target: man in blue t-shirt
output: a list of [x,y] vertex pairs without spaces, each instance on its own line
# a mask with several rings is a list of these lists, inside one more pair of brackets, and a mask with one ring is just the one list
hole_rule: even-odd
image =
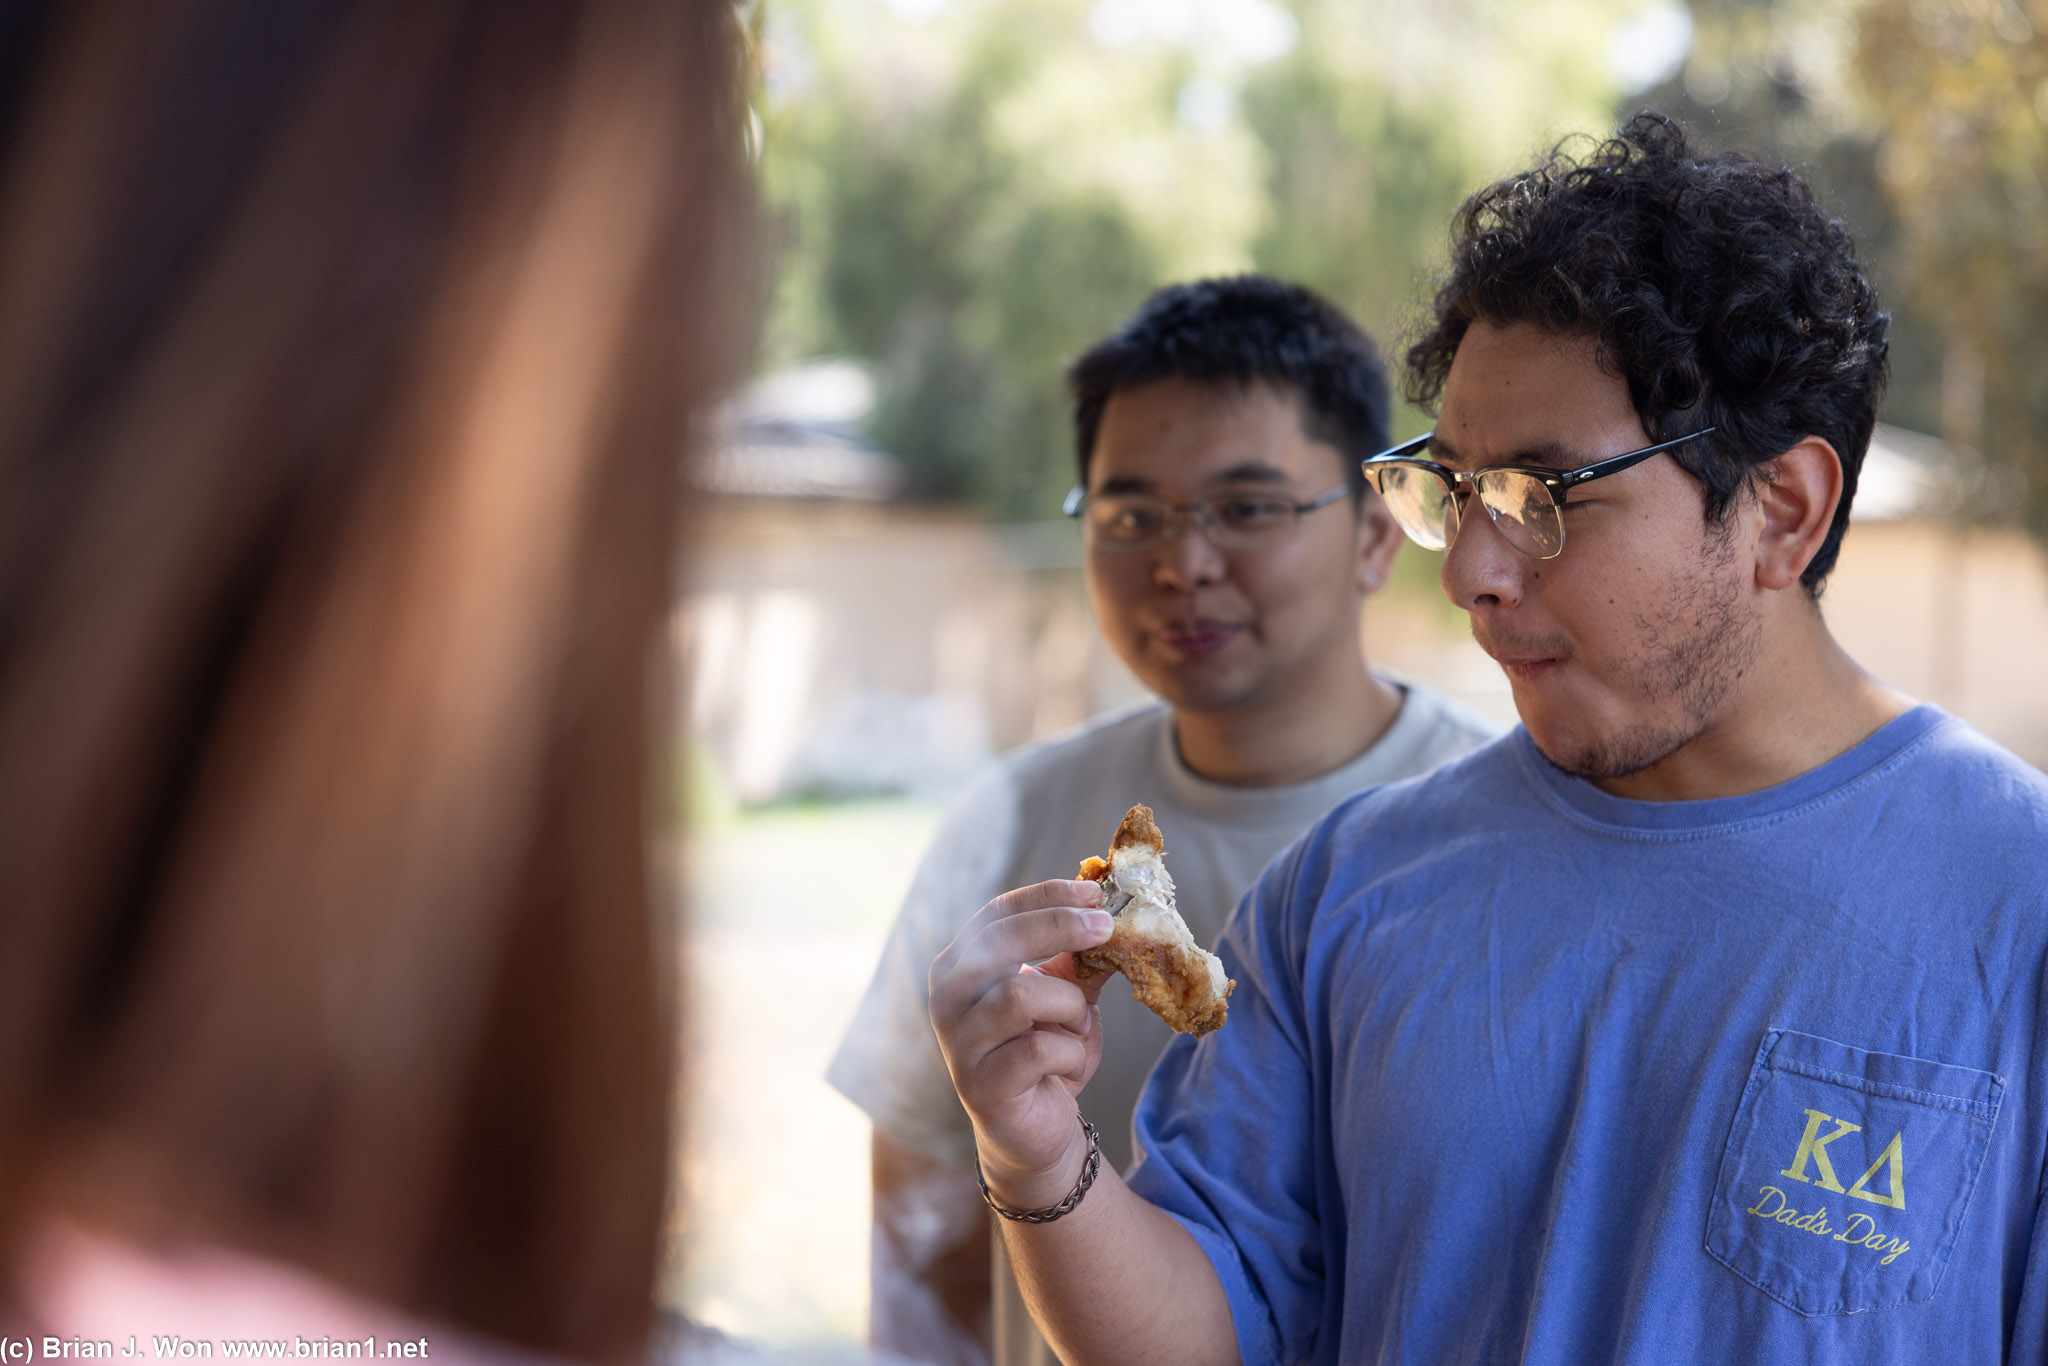
[[2048,780],[1937,709],[1914,704],[1863,672],[1834,641],[1819,610],[1886,378],[1886,324],[1846,235],[1792,172],[1696,151],[1670,122],[1645,114],[1580,158],[1564,151],[1467,201],[1430,331],[1408,354],[1410,397],[1440,412],[1435,433],[1366,463],[1390,508],[1415,541],[1444,550],[1442,584],[1511,681],[1523,727],[1432,775],[1367,791],[1340,806],[1267,869],[1218,946],[1237,987],[1222,1031],[1168,1049],[1136,1120],[1145,1158],[1127,1181],[1089,1161],[1085,1084],[1100,1045],[1100,1018],[1065,954],[1108,937],[1093,883],[1048,882],[997,897],[933,964],[932,1013],[1027,1300],[1067,1362],[1539,1362],[2048,1363]]

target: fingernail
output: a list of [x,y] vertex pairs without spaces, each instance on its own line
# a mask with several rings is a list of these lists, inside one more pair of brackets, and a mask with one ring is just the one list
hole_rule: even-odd
[[1107,937],[1112,931],[1112,917],[1106,911],[1092,910],[1084,912],[1083,917],[1084,928],[1090,933],[1098,936]]
[[1100,883],[1082,878],[1074,883],[1076,899],[1083,904],[1099,904],[1102,897],[1102,887]]

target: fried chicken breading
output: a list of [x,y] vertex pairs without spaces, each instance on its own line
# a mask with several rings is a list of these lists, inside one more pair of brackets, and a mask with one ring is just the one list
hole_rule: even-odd
[[1237,984],[1226,977],[1220,959],[1198,946],[1174,905],[1174,884],[1164,865],[1164,841],[1150,808],[1138,804],[1130,808],[1118,827],[1105,860],[1092,857],[1083,862],[1078,876],[1104,884],[1104,906],[1114,917],[1111,938],[1100,946],[1074,954],[1077,976],[1085,978],[1120,970],[1131,983],[1133,995],[1179,1033],[1205,1034],[1223,1026],[1227,1013],[1226,999]]

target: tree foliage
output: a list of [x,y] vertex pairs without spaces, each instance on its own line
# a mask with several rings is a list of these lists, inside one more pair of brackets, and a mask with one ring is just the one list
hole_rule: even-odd
[[1445,224],[1463,196],[1570,132],[1600,132],[1644,104],[1676,112],[1714,142],[1793,162],[1854,230],[1894,318],[1894,388],[1886,419],[1950,436],[2004,475],[1980,486],[1977,507],[2016,510],[2048,538],[2048,79],[2048,0],[1692,0],[1692,46],[1676,76],[1629,94],[1607,60],[1618,28],[1677,0],[1451,0],[1428,6],[1369,0],[756,0],[763,10],[762,176],[776,234],[768,364],[833,353],[868,362],[880,389],[869,435],[910,465],[916,490],[1010,515],[1049,515],[1072,475],[1061,368],[1159,284],[1199,274],[1258,267],[1329,293],[1396,352],[1441,253]]
[[[1176,257],[1203,256],[1203,224],[1135,211],[1124,188],[1088,165],[1087,149],[1047,145],[1047,123],[1100,113],[1061,100],[1059,56],[1080,21],[1073,7],[958,4],[921,25],[902,20],[881,3],[842,2],[786,9],[783,41],[812,63],[802,89],[771,105],[765,128],[766,179],[779,230],[782,282],[769,333],[771,361],[824,353],[852,356],[872,365],[880,392],[869,435],[909,465],[916,493],[973,502],[1007,515],[1049,510],[1072,477],[1060,376],[1062,365],[1171,274]],[[1171,120],[1170,86],[1152,92],[1163,113],[1124,90],[1121,102],[1140,106],[1119,136],[1131,142]]]
[[[880,392],[869,435],[910,465],[916,490],[1013,515],[1048,515],[1073,476],[1062,367],[1163,282],[1257,267],[1326,291],[1387,341],[1421,289],[1452,209],[1478,179],[1496,175],[1561,130],[1603,126],[1614,94],[1602,62],[1587,63],[1560,26],[1531,25],[1508,0],[1462,0],[1421,19],[1393,0],[1191,0],[1175,9],[1135,0],[923,0],[769,0],[764,34],[763,171],[777,237],[779,283],[769,329],[770,364],[822,353],[852,356],[872,365]],[[1571,24],[1599,36],[1636,0],[1574,0]],[[1487,99],[1458,87],[1458,72],[1487,80]]]
[[1979,490],[1978,511],[2015,513],[2041,541],[2048,542],[2048,3],[2013,0],[1870,0],[1861,12],[1854,64],[1883,141],[1878,171],[1898,228],[1901,274],[1915,312],[1939,329],[1943,351],[1943,424],[1952,439],[1981,452],[1987,467],[2006,476]]
[[1808,173],[1829,208],[1850,222],[1892,317],[1894,383],[1885,420],[1946,436],[1958,449],[1965,478],[1963,511],[1988,520],[2018,520],[2048,543],[2048,279],[2048,3],[2018,0],[1695,0],[1696,37],[1683,76],[1651,95],[1663,106],[1707,130],[1713,140],[1790,161]]

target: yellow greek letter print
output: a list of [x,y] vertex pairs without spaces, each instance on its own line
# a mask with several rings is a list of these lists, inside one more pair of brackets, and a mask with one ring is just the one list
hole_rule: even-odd
[[[1900,1209],[1904,1209],[1903,1186],[1902,1130],[1894,1137],[1872,1165],[1846,1192],[1848,1196]],[[1868,1183],[1880,1168],[1889,1164],[1890,1196],[1880,1195],[1867,1189]]]
[[[1810,1184],[1812,1180],[1805,1174],[1809,1155],[1818,1169],[1821,1189],[1842,1194],[1844,1190],[1836,1177],[1826,1150],[1827,1145],[1849,1133],[1861,1131],[1861,1126],[1838,1120],[1818,1110],[1805,1109],[1808,1122],[1792,1164],[1779,1174]],[[1824,1138],[1817,1137],[1821,1126],[1830,1122],[1837,1124],[1835,1131]]]

